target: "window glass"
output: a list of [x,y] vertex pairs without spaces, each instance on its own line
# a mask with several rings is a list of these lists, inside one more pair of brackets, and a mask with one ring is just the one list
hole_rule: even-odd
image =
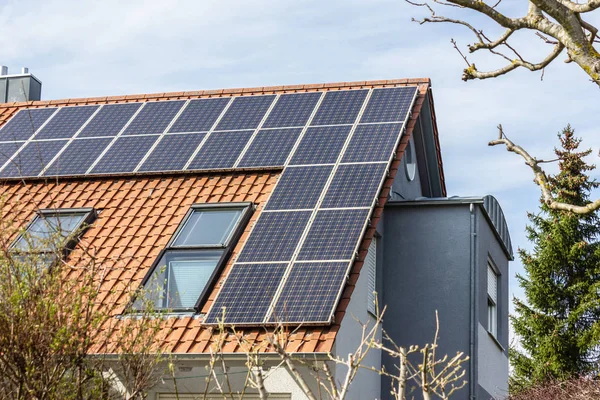
[[221,210],[216,209],[212,210],[194,210],[185,223],[183,228],[172,245],[175,246],[195,246],[218,245],[226,245],[230,236],[242,213],[242,209],[225,209]]
[[84,212],[81,213],[70,213],[42,214],[37,216],[33,222],[28,228],[25,234],[20,236],[16,242],[13,248],[22,251],[52,251],[63,246],[65,241],[79,226],[88,213]]
[[497,307],[498,299],[498,276],[495,271],[490,262],[488,262],[487,275],[487,283],[488,305],[488,331],[495,337],[497,337],[498,317]]

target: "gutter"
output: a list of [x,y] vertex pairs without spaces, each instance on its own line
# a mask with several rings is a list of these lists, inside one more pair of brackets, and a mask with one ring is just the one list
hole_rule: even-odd
[[[183,362],[187,361],[192,362],[196,361],[203,362],[209,361],[211,358],[211,354],[207,353],[164,353],[164,355],[170,357],[174,360]],[[330,361],[329,353],[320,352],[305,353],[291,353],[290,355],[292,359],[296,359],[320,361]],[[215,355],[229,361],[247,361],[246,353],[224,353]],[[110,361],[112,360],[117,361],[121,355],[112,353],[110,354],[94,353],[89,355],[89,357],[96,358],[104,358]],[[261,353],[260,357],[267,360],[280,361],[281,359],[280,355],[276,353]]]

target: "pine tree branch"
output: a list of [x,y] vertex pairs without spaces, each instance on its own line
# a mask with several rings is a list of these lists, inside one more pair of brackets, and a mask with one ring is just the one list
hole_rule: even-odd
[[591,213],[596,210],[600,209],[600,198],[584,206],[579,206],[557,201],[551,192],[546,172],[538,165],[543,161],[538,160],[533,157],[524,149],[507,138],[502,129],[502,125],[498,125],[499,135],[498,139],[490,141],[488,146],[505,145],[507,151],[520,155],[524,159],[526,164],[531,168],[534,174],[534,181],[541,189],[543,199],[545,203],[550,209],[568,211],[582,215]]

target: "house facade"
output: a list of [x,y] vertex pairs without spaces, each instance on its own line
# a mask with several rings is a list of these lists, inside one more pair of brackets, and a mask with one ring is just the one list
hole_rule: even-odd
[[[439,353],[463,352],[470,359],[464,366],[468,384],[452,397],[458,399],[504,398],[508,384],[508,262],[513,258],[510,237],[500,206],[492,196],[447,198],[431,87],[428,79],[397,80],[253,88],[0,104],[0,188],[5,216],[24,228],[52,218],[74,226],[88,225],[68,259],[74,264],[83,257],[82,243],[94,248],[104,270],[100,287],[117,319],[135,315],[140,297],[132,301],[129,290],[144,290],[144,298],[163,311],[165,335],[161,347],[173,357],[175,380],[160,380],[149,394],[154,399],[218,397],[218,387],[205,388],[206,368],[217,343],[228,367],[214,374],[227,376],[233,392],[243,391],[248,348],[259,348],[269,399],[308,399],[297,376],[281,364],[281,357],[269,342],[269,333],[278,326],[286,326],[283,349],[298,360],[298,372],[312,391],[328,398],[313,375],[313,367],[328,364],[335,381],[344,382],[348,368],[330,361],[330,355],[343,358],[356,351],[364,334],[360,323],[374,326],[378,304],[386,307],[381,327],[399,346],[423,345],[434,340],[436,311],[440,321]],[[371,370],[359,369],[346,399],[391,398],[389,379]],[[376,370],[394,371],[398,362],[377,349],[371,349],[362,362]]]

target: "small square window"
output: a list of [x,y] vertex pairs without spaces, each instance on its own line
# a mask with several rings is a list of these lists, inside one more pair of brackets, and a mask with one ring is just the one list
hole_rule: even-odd
[[187,215],[167,247],[160,255],[157,261],[143,282],[143,291],[133,303],[133,310],[142,310],[148,301],[156,309],[166,309],[177,312],[192,311],[203,301],[230,254],[234,245],[250,215],[250,203],[232,203],[234,204],[194,205]]
[[57,210],[40,210],[23,234],[19,235],[11,248],[11,252],[20,260],[38,263],[42,266],[51,266],[59,255],[64,257],[75,245],[82,231],[93,219],[95,215],[92,209],[59,209]]

